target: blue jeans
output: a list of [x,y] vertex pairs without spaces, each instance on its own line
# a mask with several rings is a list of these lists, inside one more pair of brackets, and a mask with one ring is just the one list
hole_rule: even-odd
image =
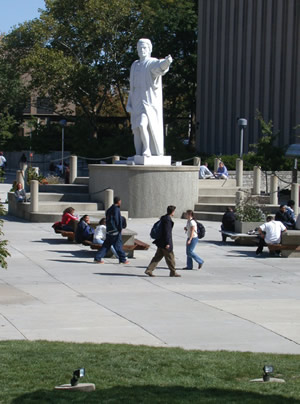
[[198,242],[198,238],[196,237],[192,239],[190,244],[186,243],[186,247],[187,263],[187,268],[189,269],[193,269],[193,259],[199,264],[203,264],[204,261],[194,252],[194,250]]
[[[104,244],[104,240],[100,239],[94,239],[93,242],[94,244],[98,244],[102,245]],[[111,251],[116,258],[119,258],[117,253],[114,247],[112,246],[110,247]]]
[[98,251],[95,257],[95,261],[101,261],[105,256],[108,250],[113,246],[119,258],[119,262],[126,262],[127,259],[122,247],[122,236],[120,232],[119,234],[115,235],[106,234],[106,238],[101,249]]

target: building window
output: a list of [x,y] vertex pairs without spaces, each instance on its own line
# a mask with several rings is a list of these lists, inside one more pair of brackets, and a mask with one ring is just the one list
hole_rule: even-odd
[[49,98],[45,98],[39,97],[37,99],[37,114],[53,114],[54,111],[54,107],[52,103]]

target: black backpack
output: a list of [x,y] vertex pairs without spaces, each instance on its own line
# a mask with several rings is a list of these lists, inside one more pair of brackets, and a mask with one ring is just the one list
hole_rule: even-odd
[[162,224],[161,220],[158,220],[153,226],[150,232],[150,237],[155,240],[160,239],[162,236]]
[[206,232],[205,228],[202,223],[201,223],[197,221],[196,220],[197,225],[197,229],[198,239],[202,239],[205,235],[205,230]]

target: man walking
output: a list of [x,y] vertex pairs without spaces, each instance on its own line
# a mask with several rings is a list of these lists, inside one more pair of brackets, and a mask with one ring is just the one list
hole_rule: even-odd
[[120,211],[121,202],[120,198],[116,196],[114,199],[114,203],[106,212],[106,238],[101,249],[97,253],[94,260],[95,263],[102,264],[104,263],[103,259],[108,251],[113,246],[116,251],[119,258],[120,263],[128,264],[129,262],[127,259],[122,247],[122,219]]
[[161,217],[161,236],[153,242],[156,244],[157,248],[156,254],[155,254],[145,272],[145,274],[149,275],[150,277],[154,277],[153,272],[163,257],[164,257],[170,271],[170,277],[180,277],[175,268],[175,259],[173,251],[172,230],[174,223],[172,220],[172,216],[174,216],[175,211],[176,207],[171,205],[167,207],[167,214]]

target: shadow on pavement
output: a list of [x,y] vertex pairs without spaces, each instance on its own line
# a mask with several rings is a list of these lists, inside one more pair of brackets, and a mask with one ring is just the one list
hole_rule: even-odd
[[70,242],[66,239],[63,238],[59,239],[43,238],[39,240],[34,240],[31,242],[38,243],[47,243],[53,245],[64,244],[68,244],[72,243]]
[[133,385],[128,387],[122,386],[114,386],[110,388],[101,388],[91,393],[48,390],[40,390],[33,392],[20,395],[10,402],[14,404],[39,403],[95,403],[170,403],[174,404],[185,403],[241,403],[280,404],[284,403],[289,404],[300,404],[300,400],[283,396],[270,391],[261,393],[255,392],[238,390],[220,388],[206,388],[186,387],[178,385],[163,386],[149,385]]

